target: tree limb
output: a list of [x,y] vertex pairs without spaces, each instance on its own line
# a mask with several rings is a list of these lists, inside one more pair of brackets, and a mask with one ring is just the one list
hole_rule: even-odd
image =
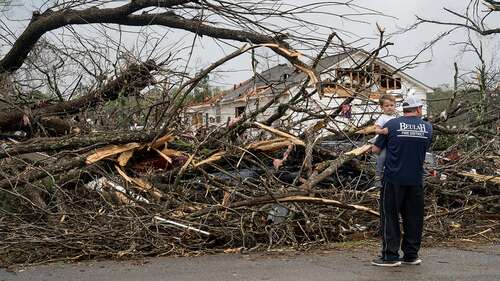
[[129,66],[128,69],[115,79],[106,84],[101,88],[79,98],[36,109],[29,112],[25,112],[20,110],[0,113],[0,130],[17,130],[26,128],[28,126],[22,123],[23,116],[26,115],[31,119],[35,119],[40,116],[63,115],[75,114],[85,109],[107,101],[116,99],[119,95],[126,96],[137,93],[152,82],[153,77],[150,72],[158,68],[154,61],[148,61],[144,63],[135,63]]
[[[272,43],[280,42],[280,44],[288,48],[287,44],[271,36],[240,30],[235,30],[224,28],[220,28],[204,24],[197,20],[186,19],[171,12],[151,14],[143,14],[137,15],[133,13],[147,7],[163,7],[167,8],[197,1],[177,0],[134,0],[130,3],[116,8],[101,8],[93,7],[81,10],[66,9],[55,12],[48,10],[42,14],[38,14],[34,13],[32,20],[28,26],[15,42],[12,48],[0,62],[0,73],[7,72],[12,72],[19,69],[38,40],[47,32],[69,25],[79,25],[101,23],[106,23],[136,26],[158,25],[185,30],[199,34],[221,39],[229,39],[244,42],[250,41],[255,44]],[[279,49],[275,52],[280,53]]]

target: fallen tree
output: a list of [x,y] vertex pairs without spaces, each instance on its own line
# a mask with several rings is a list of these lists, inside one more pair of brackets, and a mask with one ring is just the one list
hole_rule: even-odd
[[[133,64],[126,70],[113,80],[96,90],[78,98],[39,108],[34,108],[27,112],[20,110],[15,110],[8,112],[4,112],[0,113],[0,130],[28,130],[31,125],[35,125],[43,116],[66,116],[78,113],[94,107],[99,104],[118,98],[119,95],[123,96],[127,96],[136,94],[145,87],[153,82],[153,75],[150,73],[158,68],[153,60],[140,64]],[[70,128],[62,128],[66,130],[66,134],[71,133]]]
[[[324,241],[342,241],[360,233],[368,237],[376,236],[378,222],[377,191],[370,188],[373,178],[370,158],[366,153],[371,145],[347,146],[353,149],[339,153],[322,154],[320,150],[312,150],[312,173],[301,173],[301,166],[306,150],[301,139],[285,131],[260,125],[262,129],[273,133],[278,139],[249,143],[221,151],[192,138],[181,137],[182,131],[173,131],[155,140],[155,133],[105,134],[46,139],[47,145],[25,144],[16,149],[4,148],[2,167],[10,167],[3,170],[0,184],[3,200],[1,227],[4,237],[1,255],[3,264],[26,262],[30,263],[97,258],[118,258],[185,253],[190,251],[217,250],[292,245]],[[494,155],[479,157],[472,152],[460,156],[458,167],[444,152],[436,166],[426,168],[439,172],[426,181],[426,233],[435,239],[455,237],[496,239],[500,195],[495,177],[480,175],[493,173],[500,158]],[[58,159],[27,165],[14,162],[26,152],[43,151]],[[295,147],[279,168],[273,167],[273,160],[295,143]],[[482,151],[496,151],[499,142],[491,142],[477,148]],[[478,174],[462,173],[470,167],[482,167]],[[32,251],[28,260],[22,253]],[[482,227],[476,228],[480,220]]]
[[[156,25],[189,31],[196,37],[203,36],[246,43],[227,56],[220,58],[191,77],[185,69],[176,71],[169,64],[170,58],[127,59],[118,72],[118,58],[112,72],[105,72],[96,61],[94,74],[78,58],[63,57],[78,61],[82,70],[92,77],[89,86],[81,89],[73,84],[70,96],[61,94],[62,100],[38,103],[24,100],[24,85],[14,78],[13,84],[20,85],[14,93],[11,111],[0,113],[0,130],[30,130],[16,141],[9,136],[0,142],[0,233],[1,237],[0,259],[1,265],[101,258],[123,258],[162,255],[182,255],[204,251],[222,251],[235,248],[258,249],[288,246],[299,248],[320,243],[351,240],[360,235],[369,238],[378,236],[378,191],[373,188],[373,156],[368,153],[367,135],[374,134],[370,122],[356,125],[343,123],[341,113],[357,99],[371,101],[367,92],[376,82],[375,75],[366,70],[391,43],[384,40],[384,29],[379,26],[379,45],[353,66],[360,80],[372,82],[348,89],[348,95],[335,106],[313,110],[312,97],[325,94],[323,84],[343,88],[340,76],[326,82],[319,79],[319,61],[336,45],[347,57],[353,53],[335,33],[314,48],[314,59],[307,65],[286,40],[304,39],[297,34],[286,35],[265,25],[265,17],[288,16],[323,4],[283,10],[266,7],[267,0],[256,4],[219,1],[161,1],[135,0],[117,7],[74,5],[61,5],[34,15],[32,20],[0,62],[0,71],[13,76],[25,66],[31,66],[30,53],[44,34],[62,28],[99,23],[138,26]],[[467,113],[472,105],[458,104],[453,95],[443,118],[434,119],[437,143],[452,140],[444,149],[432,151],[437,160],[427,166],[426,195],[426,238],[497,239],[499,202],[498,177],[499,154],[498,131],[490,126],[500,118],[498,114],[469,123],[469,128],[449,128],[447,121]],[[207,126],[195,129],[184,121],[182,113],[186,101],[204,78],[222,64],[244,53],[252,53],[254,74],[257,78],[255,49],[265,47],[285,58],[294,69],[292,76],[301,78],[274,92],[273,98],[256,110],[215,128]],[[87,130],[73,132],[70,125],[57,119],[84,112],[95,118],[99,110],[105,111],[100,118],[113,125],[115,111],[126,111],[128,122],[140,114],[143,127],[128,124],[120,130],[94,124]],[[205,13],[239,24],[231,28],[213,23]],[[58,137],[47,137],[38,127],[63,127]],[[100,56],[83,39],[78,36],[78,41],[95,62]],[[121,99],[134,106],[116,109],[109,105]],[[290,114],[302,113],[304,117],[290,123]],[[262,21],[248,19],[247,14],[264,16]],[[262,87],[273,87],[276,81],[267,81]],[[290,100],[281,103],[281,98],[290,93]],[[140,100],[141,94],[152,100]],[[273,112],[262,118],[267,109]],[[299,134],[294,127],[304,128]],[[263,9],[253,13],[257,6]]]

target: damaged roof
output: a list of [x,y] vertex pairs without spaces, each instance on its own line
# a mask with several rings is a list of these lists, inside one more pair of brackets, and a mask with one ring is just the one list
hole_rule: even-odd
[[[298,85],[306,78],[306,75],[302,72],[287,64],[279,64],[268,69],[237,85],[234,85],[233,89],[226,90],[223,97],[220,101],[223,103],[240,99],[246,96],[252,96],[256,94],[260,95],[275,92],[280,92]],[[329,56],[328,56],[320,60],[315,70],[320,73],[324,71],[343,60],[357,51],[349,51]],[[265,91],[261,90],[267,86]]]
[[[217,98],[216,102],[225,103],[237,101],[254,96],[269,95],[277,94],[300,85],[306,77],[305,73],[288,64],[279,64],[255,75],[249,79],[233,86],[233,88],[222,92]],[[371,55],[363,50],[355,49],[328,56],[321,59],[315,69],[318,74],[324,73],[330,71],[332,67],[344,60],[357,53],[362,53],[366,55]],[[398,72],[402,75],[427,89],[428,91],[433,89],[401,71]],[[203,106],[207,106],[214,103],[214,100],[202,102]],[[392,66],[380,60],[383,65],[392,69]]]

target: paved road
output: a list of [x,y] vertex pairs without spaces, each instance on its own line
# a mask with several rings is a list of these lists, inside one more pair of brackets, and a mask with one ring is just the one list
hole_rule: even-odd
[[334,250],[309,253],[265,254],[267,253],[245,255],[231,254],[181,258],[158,258],[136,261],[116,262],[110,261],[69,264],[58,264],[30,267],[11,272],[0,269],[0,281],[21,280],[45,280],[49,281],[70,280],[110,280],[131,281],[146,280],[150,281],[159,280],[213,281],[228,280],[284,280],[288,281],[299,280],[423,280],[500,280],[500,244],[465,250],[453,248],[424,248],[422,252],[423,264],[419,266],[402,266],[398,268],[382,268],[370,266],[369,262],[377,250],[373,248],[364,249]]

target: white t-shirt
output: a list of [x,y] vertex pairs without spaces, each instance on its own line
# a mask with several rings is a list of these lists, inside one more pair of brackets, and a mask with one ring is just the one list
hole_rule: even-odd
[[383,127],[388,121],[397,117],[396,115],[389,115],[383,114],[376,120],[375,125],[377,125],[381,127]]

